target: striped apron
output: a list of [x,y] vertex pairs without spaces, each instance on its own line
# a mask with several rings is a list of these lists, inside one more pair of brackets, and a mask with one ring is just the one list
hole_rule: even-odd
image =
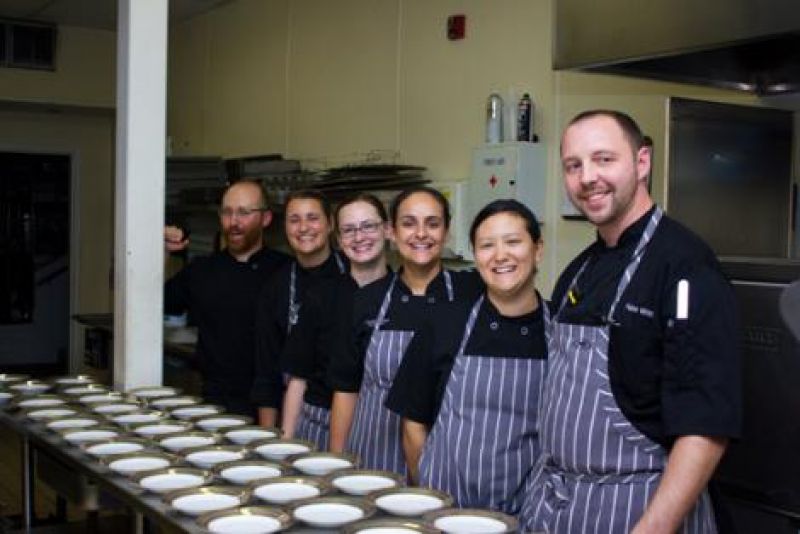
[[[398,275],[394,274],[378,313],[364,360],[364,373],[346,449],[360,458],[362,468],[386,470],[406,476],[407,470],[402,446],[400,417],[387,409],[384,405],[396,373],[401,363],[406,350],[414,335],[413,331],[380,330],[380,326],[384,323],[391,301],[391,297]],[[443,271],[449,301],[453,301],[454,296],[452,282],[449,272]]]
[[[519,512],[524,496],[523,485],[539,455],[537,409],[547,368],[547,359],[526,358],[527,352],[513,358],[466,355],[465,350],[485,297],[483,294],[473,305],[445,390],[440,411],[423,449],[420,461],[420,486],[434,488],[452,495],[456,506],[490,508],[514,515]],[[549,323],[549,310],[542,300],[545,324]],[[494,330],[499,326],[494,322],[488,326]]]
[[[330,412],[328,408],[313,405],[304,401],[296,425],[294,437],[311,441],[315,443],[320,451],[327,450],[329,446],[330,428]],[[292,328],[299,320],[300,303],[296,302],[296,268],[297,262],[295,261],[292,266],[290,278],[289,297],[288,323],[287,332],[291,333]],[[335,250],[332,254],[336,262],[340,274],[346,274],[346,265]]]
[[[614,324],[615,309],[634,274],[663,213],[660,208],[656,208],[622,276],[604,326],[574,325],[560,322],[558,316],[566,301],[566,295],[553,319],[549,350],[550,369],[542,397],[540,437],[542,451],[520,518],[527,530],[571,534],[578,533],[621,534],[630,532],[644,512],[660,482],[667,459],[667,450],[638,431],[623,414],[612,393],[608,376],[610,324]],[[717,532],[708,492],[704,492],[685,519],[680,532],[709,534]],[[572,289],[586,267],[588,259],[571,282]]]

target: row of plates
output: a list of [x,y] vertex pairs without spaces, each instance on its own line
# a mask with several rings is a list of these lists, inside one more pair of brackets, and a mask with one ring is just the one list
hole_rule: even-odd
[[[485,510],[462,510],[450,508],[453,502],[448,494],[421,488],[405,487],[403,478],[393,473],[358,469],[358,460],[350,455],[316,452],[309,441],[280,439],[280,430],[252,425],[252,418],[224,413],[222,407],[205,404],[199,397],[183,396],[175,388],[163,387],[140,388],[123,394],[92,383],[89,377],[64,377],[45,382],[18,375],[0,375],[0,404],[7,400],[9,408],[21,410],[26,418],[56,432],[107,467],[114,474],[128,477],[145,491],[160,495],[173,509],[196,518],[199,524],[211,532],[278,532],[297,522],[316,528],[375,534],[414,532],[500,533],[517,531],[514,518]],[[394,517],[369,519],[379,510]]]

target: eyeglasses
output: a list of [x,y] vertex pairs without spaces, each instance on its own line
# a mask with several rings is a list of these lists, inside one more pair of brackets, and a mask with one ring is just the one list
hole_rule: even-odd
[[341,227],[339,231],[342,237],[348,239],[354,239],[359,231],[365,235],[373,235],[377,233],[383,223],[378,221],[364,221],[357,225],[349,225]]
[[245,208],[241,207],[236,209],[230,208],[220,208],[219,213],[220,217],[225,218],[231,218],[235,217],[239,219],[243,219],[248,218],[252,215],[257,212],[265,212],[269,210],[269,209],[265,207],[253,208]]

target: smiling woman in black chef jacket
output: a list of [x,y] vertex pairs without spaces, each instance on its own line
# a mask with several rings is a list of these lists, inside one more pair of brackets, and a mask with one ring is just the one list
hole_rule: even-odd
[[291,376],[284,397],[281,426],[285,437],[295,437],[315,442],[320,451],[329,447],[329,419],[333,392],[328,388],[326,375],[332,345],[341,339],[349,325],[352,309],[353,295],[358,288],[388,275],[385,249],[388,230],[388,218],[383,203],[372,195],[360,193],[342,201],[337,207],[335,215],[336,234],[341,250],[350,262],[349,276],[333,277],[318,284],[307,292],[299,320],[289,336],[281,359],[284,372]]
[[513,514],[517,513],[523,501],[525,481],[539,454],[537,427],[537,406],[547,367],[545,326],[549,319],[547,307],[536,290],[534,281],[543,246],[537,219],[525,206],[514,200],[497,200],[488,205],[475,217],[470,233],[477,268],[486,285],[486,291],[471,302],[456,302],[445,307],[422,328],[415,337],[398,372],[387,402],[388,407],[403,417],[403,445],[412,476],[420,485],[445,491],[453,496],[457,506],[490,508]]
[[388,470],[404,474],[406,469],[401,443],[400,418],[386,409],[384,403],[396,371],[414,334],[421,317],[437,313],[442,303],[471,298],[477,293],[478,277],[473,273],[447,271],[441,267],[441,254],[447,236],[450,219],[449,204],[440,192],[430,188],[420,187],[404,191],[395,198],[390,207],[391,237],[403,262],[398,273],[360,289],[353,299],[353,339],[343,354],[334,354],[330,366],[329,378],[335,391],[331,417],[331,449],[335,451],[347,450],[358,455],[364,468]]
[[332,227],[330,204],[321,192],[313,190],[301,190],[290,193],[285,204],[285,229],[287,240],[295,256],[294,260],[289,262],[278,271],[263,289],[259,298],[255,327],[256,333],[256,374],[251,394],[252,400],[259,408],[259,423],[266,426],[275,426],[283,395],[283,382],[279,361],[287,336],[298,320],[304,296],[307,290],[324,279],[343,275],[347,269],[346,261],[331,249],[330,238]]

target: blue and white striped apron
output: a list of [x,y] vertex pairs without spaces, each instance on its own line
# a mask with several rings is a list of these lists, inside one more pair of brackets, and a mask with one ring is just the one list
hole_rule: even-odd
[[[603,326],[576,325],[559,322],[559,314],[566,302],[566,295],[553,319],[549,351],[550,369],[542,397],[540,439],[542,451],[534,478],[520,516],[521,522],[529,531],[571,534],[621,534],[630,532],[641,517],[659,485],[667,459],[667,451],[635,428],[622,412],[612,393],[608,376],[608,364],[610,325],[614,323],[614,313],[622,295],[639,266],[642,256],[664,212],[656,207],[618,285],[615,297]],[[717,531],[708,492],[704,492],[685,519],[680,533],[712,534]],[[570,284],[572,289],[587,265],[588,259]]]
[[[483,294],[473,305],[445,390],[440,411],[422,451],[419,469],[421,486],[434,488],[452,495],[456,506],[488,508],[515,515],[519,512],[524,496],[524,485],[539,455],[537,408],[547,370],[547,359],[527,358],[528,352],[512,357],[498,357],[466,355],[465,350],[484,300]],[[545,324],[549,323],[549,310],[542,300]],[[498,325],[493,322],[488,328],[496,329]]]
[[[402,446],[400,417],[387,409],[384,405],[395,376],[405,354],[406,350],[414,335],[413,331],[379,330],[385,319],[391,302],[391,297],[398,275],[394,274],[375,321],[364,361],[364,373],[346,449],[360,458],[362,468],[386,470],[407,476],[407,469]],[[449,300],[453,301],[454,293],[450,274],[446,269],[443,273]]]
[[[330,430],[330,410],[324,407],[316,406],[303,401],[296,425],[294,437],[311,441],[315,443],[320,451],[327,450],[329,446]],[[296,302],[296,268],[297,262],[295,261],[292,266],[290,278],[290,286],[288,318],[288,333],[291,333],[292,327],[297,324],[299,319],[300,303]],[[340,274],[345,274],[346,266],[337,252],[333,250],[332,254],[336,262]]]
[[328,450],[330,439],[330,410],[324,407],[318,406],[303,402],[296,426],[294,437],[311,441],[315,443],[318,450],[323,451]]

